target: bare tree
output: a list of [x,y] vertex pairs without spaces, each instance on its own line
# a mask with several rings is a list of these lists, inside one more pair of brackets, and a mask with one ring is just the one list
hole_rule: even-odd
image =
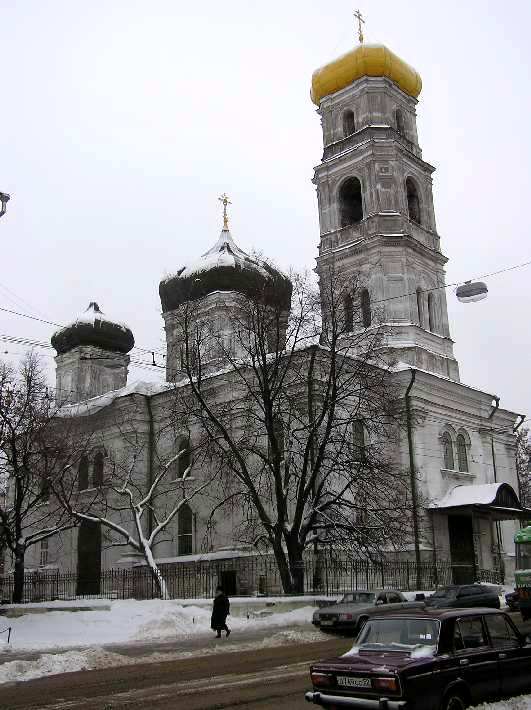
[[[100,525],[108,531],[111,547],[126,547],[143,555],[162,599],[170,598],[166,582],[155,558],[154,549],[179,513],[187,504],[211,484],[212,478],[203,478],[194,486],[190,475],[199,458],[187,447],[165,457],[160,456],[155,442],[130,423],[115,422],[115,426],[120,444],[118,452],[109,452],[109,463],[106,476],[95,487],[81,495],[71,495],[72,482],[65,478],[55,481],[54,491],[69,517],[80,522],[84,521]],[[152,448],[155,460],[151,476],[146,476],[146,460]],[[74,487],[80,488],[78,480]],[[134,419],[130,411],[130,419]]]
[[407,475],[391,460],[401,425],[389,364],[382,357],[384,328],[378,324],[378,314],[370,309],[368,292],[353,278],[342,284],[331,270],[318,289],[307,275],[292,274],[293,291],[290,310],[272,283],[240,298],[223,323],[213,323],[203,301],[189,301],[181,306],[175,318],[182,345],[179,355],[187,387],[176,386],[174,408],[175,420],[187,422],[201,446],[222,471],[217,509],[238,506],[242,522],[238,531],[241,541],[264,546],[274,554],[285,593],[303,591],[303,551],[311,545],[319,549],[344,548],[357,555],[380,556],[383,549],[405,544],[409,539],[410,496]]
[[523,428],[518,430],[516,441],[516,467],[518,479],[520,501],[524,508],[528,508],[531,504],[531,443],[529,435],[530,433],[528,428]]
[[[0,549],[7,548],[14,558],[14,602],[22,602],[24,590],[25,557],[28,549],[55,535],[76,525],[51,492],[57,481],[63,479],[82,454],[87,440],[81,441],[69,427],[69,421],[56,419],[57,409],[53,397],[48,391],[44,374],[38,359],[32,352],[22,360],[19,370],[4,364],[0,368],[0,480],[4,493],[0,499]],[[65,496],[73,493],[65,488]]]

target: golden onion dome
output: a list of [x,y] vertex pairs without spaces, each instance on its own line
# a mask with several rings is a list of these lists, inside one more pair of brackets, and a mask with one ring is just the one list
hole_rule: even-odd
[[314,72],[312,78],[311,99],[318,106],[322,98],[341,90],[362,77],[386,77],[395,82],[402,91],[415,98],[419,96],[422,86],[421,76],[409,65],[383,45],[379,44],[361,44],[346,54],[318,69]]

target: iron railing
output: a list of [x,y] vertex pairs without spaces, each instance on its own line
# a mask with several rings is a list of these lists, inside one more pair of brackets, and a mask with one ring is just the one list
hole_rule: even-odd
[[[418,564],[412,561],[388,561],[378,562],[318,554],[305,557],[298,572],[303,584],[299,593],[333,595],[356,589],[392,588],[404,591],[431,590],[454,581],[456,569],[448,562],[422,562]],[[206,561],[185,562],[162,564],[160,568],[168,590],[168,597],[176,599],[213,598],[217,584],[221,584],[230,596],[283,595],[282,583],[276,562],[272,556],[252,556]],[[45,570],[26,573],[23,602],[100,598],[107,599],[150,599],[159,597],[159,591],[151,572],[146,566],[138,566],[131,569],[106,569],[95,579],[79,578],[76,572]],[[502,583],[500,573],[495,570],[476,569],[470,581]],[[13,594],[13,574],[0,575],[0,601],[9,602]]]

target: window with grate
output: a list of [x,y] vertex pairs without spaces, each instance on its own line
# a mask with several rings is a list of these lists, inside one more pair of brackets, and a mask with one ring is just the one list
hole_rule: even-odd
[[443,448],[444,468],[448,470],[454,470],[454,462],[453,443],[450,434],[446,432],[441,436]]
[[362,462],[366,460],[366,452],[365,429],[364,423],[362,419],[354,420],[352,427],[353,431],[353,447],[354,461],[358,462]]
[[466,440],[463,434],[459,434],[456,441],[458,458],[458,470],[461,472],[468,472],[469,469],[468,466],[467,445]]
[[344,299],[344,326],[346,332],[352,332],[354,324],[353,303],[352,295],[346,295]]
[[188,555],[193,553],[193,512],[188,504],[184,504],[180,509],[178,515],[178,555]]
[[94,457],[93,468],[93,487],[102,487],[104,480],[104,455],[102,452],[98,452]]
[[370,327],[372,320],[371,307],[371,303],[369,291],[367,289],[363,289],[361,293],[361,306],[362,322],[364,327]]

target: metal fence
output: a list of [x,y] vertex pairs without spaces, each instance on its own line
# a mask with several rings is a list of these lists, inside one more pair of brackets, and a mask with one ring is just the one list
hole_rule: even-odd
[[[431,590],[454,581],[457,573],[468,572],[469,581],[503,583],[498,571],[474,569],[458,569],[446,561],[435,564],[430,562],[394,561],[375,562],[339,556],[312,555],[305,558],[299,571],[303,581],[303,594],[334,595],[357,589],[393,588],[404,591]],[[212,598],[217,585],[221,584],[230,596],[273,595],[283,594],[281,580],[275,560],[269,555],[216,560],[165,564],[160,568],[168,589],[169,597],[175,599]],[[149,569],[143,565],[130,569],[106,569],[95,579],[79,578],[75,572],[37,571],[25,574],[24,602],[99,598],[110,599],[150,599],[159,597],[158,589]],[[0,576],[0,600],[7,602],[13,597],[13,575]]]

